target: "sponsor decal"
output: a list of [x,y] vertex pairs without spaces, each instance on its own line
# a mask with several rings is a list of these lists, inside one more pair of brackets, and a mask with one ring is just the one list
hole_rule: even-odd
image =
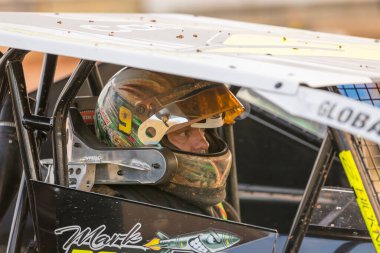
[[101,115],[102,114],[97,113],[96,118],[97,116],[97,123],[100,124],[100,125],[103,130],[106,126],[104,121]]
[[260,91],[254,91],[256,92],[290,114],[317,122],[341,130],[377,143],[380,143],[380,109],[372,105],[349,98],[333,93],[325,91],[312,89],[304,87],[299,87],[298,93],[292,96],[275,93]]
[[379,222],[376,216],[372,205],[370,201],[359,172],[352,154],[350,150],[345,150],[340,152],[339,156],[348,179],[350,184],[354,191],[358,205],[364,219],[366,225],[374,246],[376,250],[376,252],[380,252],[380,229]]
[[136,31],[149,31],[162,30],[179,28],[175,26],[168,24],[159,24],[161,25],[153,24],[156,22],[144,23],[133,21],[137,23],[133,24],[129,24],[107,25],[80,25],[81,28],[88,30],[97,31],[108,32],[112,32],[111,36],[115,33],[128,33]]
[[[54,231],[55,235],[59,236],[68,234],[69,238],[63,243],[62,249],[67,253],[78,253],[107,252],[111,249],[120,252],[127,252],[132,249],[147,251],[156,251],[161,253],[178,252],[211,253],[222,251],[235,245],[242,239],[238,236],[229,232],[212,229],[170,237],[162,232],[157,232],[155,237],[143,245],[140,244],[143,239],[140,230],[142,226],[141,223],[136,223],[126,234],[114,233],[111,235],[104,233],[106,226],[102,225],[92,230],[88,227],[84,229],[77,225],[68,226],[59,228]],[[103,251],[105,247],[108,251]]]
[[325,101],[320,104],[318,111],[318,115],[341,124],[345,124],[352,128],[364,130],[369,133],[374,133],[378,136],[380,136],[380,119],[373,119],[377,115],[369,115],[371,114],[356,109],[350,106],[344,105],[343,106],[333,102],[329,101]]
[[130,248],[146,250],[146,247],[135,245],[142,241],[142,237],[140,232],[141,224],[137,223],[127,234],[122,234],[116,233],[109,235],[105,234],[106,226],[102,225],[93,230],[88,227],[82,230],[80,226],[75,225],[59,228],[54,231],[55,235],[69,234],[71,235],[63,245],[63,249],[64,249],[66,253],[70,252],[76,247],[81,247],[85,246],[89,247],[93,251],[97,251],[107,247],[121,249],[132,249]]
[[101,108],[100,111],[102,117],[106,125],[108,126],[112,123],[111,122],[109,118],[105,112],[104,113],[104,109]]
[[174,237],[170,237],[161,232],[157,232],[157,237],[152,239],[146,244],[144,246],[155,251],[159,251],[163,253],[174,252],[184,252],[205,253],[209,253],[221,251],[231,247],[236,244],[240,241],[239,237],[231,233],[222,231],[214,230],[206,230],[206,231],[187,234]]
[[138,168],[139,169],[148,171],[151,170],[151,166],[145,162],[132,158],[129,164],[129,165],[135,168]]
[[[85,30],[104,32],[110,32],[111,36],[115,33],[128,33],[136,31],[151,31],[171,29],[182,29],[182,27],[177,24],[164,23],[160,20],[155,19],[148,16],[140,16],[140,14],[138,18],[131,17],[127,18],[122,18],[116,17],[116,18],[104,16],[93,16],[91,19],[90,24],[87,16],[74,15],[61,13],[59,18],[63,18],[67,20],[77,20],[83,22],[78,26]],[[50,15],[48,14],[44,16],[49,16],[56,17],[56,15]]]
[[94,119],[95,111],[85,110],[87,111],[81,111],[80,113],[83,119],[83,120],[87,125],[92,124],[93,126],[94,122]]
[[122,136],[116,131],[115,131],[111,128],[107,128],[107,133],[108,133],[110,140],[111,138],[112,143],[119,147],[123,147],[130,146]]
[[92,163],[98,163],[102,162],[103,158],[103,157],[99,155],[97,156],[86,156],[80,159],[81,162]]

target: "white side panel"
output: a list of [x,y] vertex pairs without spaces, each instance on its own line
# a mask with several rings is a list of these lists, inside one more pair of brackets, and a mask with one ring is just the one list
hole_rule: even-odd
[[380,108],[365,104],[352,99],[341,96],[337,94],[320,90],[316,90],[304,87],[300,87],[296,96],[279,94],[261,91],[254,91],[289,113],[296,116],[307,119],[344,131],[346,131],[354,135],[362,137],[380,144]]

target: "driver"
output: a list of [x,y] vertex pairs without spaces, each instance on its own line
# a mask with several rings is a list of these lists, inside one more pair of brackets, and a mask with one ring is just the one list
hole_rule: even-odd
[[231,154],[226,144],[217,134],[217,128],[225,124],[234,124],[234,119],[244,111],[243,107],[226,86],[222,84],[144,70],[132,68],[124,68],[112,77],[100,94],[96,108],[95,125],[97,137],[108,145],[118,147],[134,147],[153,146],[169,148],[175,155],[178,163],[178,168],[169,181],[158,185],[103,185],[94,187],[93,191],[157,205],[203,214],[225,219],[238,220],[238,216],[232,207],[224,201],[226,194],[226,181],[229,174],[232,159]]

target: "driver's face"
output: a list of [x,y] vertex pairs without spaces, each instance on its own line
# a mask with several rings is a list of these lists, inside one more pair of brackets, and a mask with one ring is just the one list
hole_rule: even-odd
[[167,137],[170,142],[180,150],[195,153],[203,154],[208,152],[209,144],[205,137],[205,130],[200,128],[193,128],[189,126],[167,134]]

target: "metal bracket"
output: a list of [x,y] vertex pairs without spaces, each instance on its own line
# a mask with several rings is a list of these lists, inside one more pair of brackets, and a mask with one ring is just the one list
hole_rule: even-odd
[[[96,169],[94,184],[157,184],[169,178],[177,167],[177,162],[173,153],[171,157],[169,150],[164,149],[150,148],[133,149],[121,148],[106,149],[102,150],[97,149],[93,149],[88,146],[74,134],[72,136],[69,130],[68,149],[68,163],[70,168],[73,165],[94,165]],[[69,179],[71,178],[69,170]]]
[[85,191],[90,191],[92,188],[94,184],[95,180],[95,173],[96,165],[94,164],[69,164],[68,167],[69,184],[69,188],[77,189]]

